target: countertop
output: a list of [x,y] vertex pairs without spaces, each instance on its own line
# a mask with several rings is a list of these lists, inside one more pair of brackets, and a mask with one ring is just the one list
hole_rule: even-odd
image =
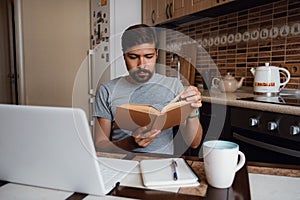
[[243,87],[232,93],[224,93],[217,89],[218,88],[213,88],[209,90],[207,90],[199,89],[202,94],[202,101],[205,102],[225,105],[237,107],[247,108],[252,109],[264,111],[275,112],[285,114],[297,115],[298,117],[300,114],[300,106],[294,106],[281,104],[269,103],[260,102],[254,101],[250,101],[240,100],[240,98],[257,97],[258,95],[253,94],[253,88],[249,87]]

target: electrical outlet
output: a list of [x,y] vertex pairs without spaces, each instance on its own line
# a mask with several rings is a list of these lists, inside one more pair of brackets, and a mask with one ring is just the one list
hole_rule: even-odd
[[299,63],[295,64],[285,64],[281,66],[289,70],[291,76],[295,77],[296,75],[296,77],[300,76],[300,64]]

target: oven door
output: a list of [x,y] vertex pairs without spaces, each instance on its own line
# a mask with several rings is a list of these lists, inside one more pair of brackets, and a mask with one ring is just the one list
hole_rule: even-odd
[[[239,144],[240,150],[244,152],[247,160],[251,161],[272,163],[291,164],[300,164],[300,135],[291,135],[289,132],[289,128],[300,121],[300,117],[296,116],[286,115],[242,108],[234,108],[231,109],[231,119],[232,135],[233,141]],[[275,122],[277,127],[273,130],[270,130],[270,122]],[[256,124],[251,121],[254,119],[258,120]]]
[[[290,148],[292,146],[296,143],[291,144],[289,141],[280,141],[280,142],[288,145],[279,145],[276,138],[268,137],[264,137],[257,135],[260,133],[251,132],[236,128],[235,127],[232,134],[233,141],[239,144],[240,149],[245,155],[248,161],[272,163],[289,164],[293,164],[300,165],[300,152],[299,148]],[[299,143],[298,146],[299,147]]]

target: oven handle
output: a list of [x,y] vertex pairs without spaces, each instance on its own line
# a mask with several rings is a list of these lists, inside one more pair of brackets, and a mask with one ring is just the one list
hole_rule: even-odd
[[259,141],[242,136],[235,132],[233,132],[233,138],[234,138],[246,143],[251,144],[255,146],[259,147],[273,151],[284,154],[300,158],[300,152],[298,151],[285,148],[276,146],[274,145],[269,144]]

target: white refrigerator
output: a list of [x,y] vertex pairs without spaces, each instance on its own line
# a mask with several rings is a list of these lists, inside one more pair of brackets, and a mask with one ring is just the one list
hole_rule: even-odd
[[54,106],[79,107],[85,110],[92,128],[93,124],[93,117],[92,119],[94,98],[99,82],[105,81],[127,73],[122,57],[120,37],[125,28],[132,24],[141,23],[141,0],[23,0],[14,0],[14,12],[16,47],[16,63],[17,67],[19,100],[20,104]]

